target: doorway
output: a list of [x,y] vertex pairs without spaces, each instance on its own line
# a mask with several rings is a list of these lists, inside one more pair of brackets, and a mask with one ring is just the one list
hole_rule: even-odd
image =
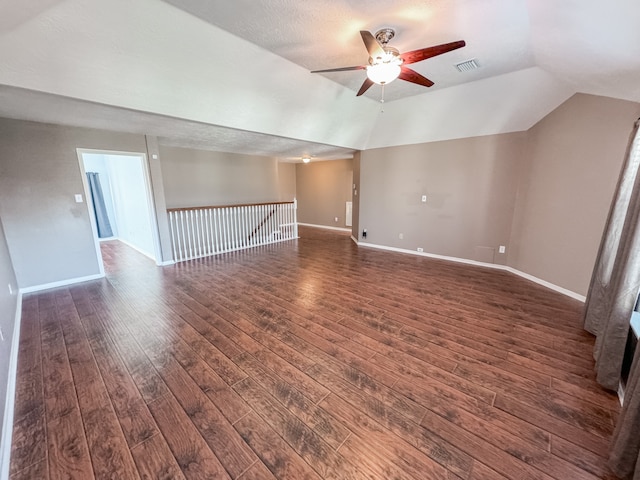
[[104,275],[104,263],[99,242],[110,240],[118,240],[153,260],[156,264],[160,263],[159,239],[149,171],[145,153],[77,149],[83,182],[86,202],[90,215],[97,257],[100,265],[100,272]]

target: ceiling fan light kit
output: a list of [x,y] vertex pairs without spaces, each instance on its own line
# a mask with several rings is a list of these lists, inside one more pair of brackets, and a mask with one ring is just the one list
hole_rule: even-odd
[[466,44],[463,40],[420,49],[401,54],[398,50],[386,44],[395,36],[395,31],[389,27],[377,31],[374,37],[369,31],[360,31],[361,36],[369,55],[368,65],[328,69],[312,71],[311,73],[323,73],[356,70],[366,70],[367,77],[358,92],[357,96],[364,94],[374,83],[384,86],[397,78],[426,87],[434,85],[432,81],[406,66],[465,46]]

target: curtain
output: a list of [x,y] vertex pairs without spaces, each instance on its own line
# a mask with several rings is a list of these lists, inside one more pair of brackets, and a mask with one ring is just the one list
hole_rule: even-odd
[[636,350],[625,392],[624,405],[613,435],[609,464],[615,474],[619,477],[624,479],[633,478],[633,480],[640,480],[640,359],[640,346]]
[[626,157],[612,204],[596,261],[586,301],[584,319],[584,328],[596,336],[596,343],[594,351],[597,381],[604,387],[615,391],[618,387],[625,346],[629,330],[629,323],[640,288],[640,228],[638,222],[640,215],[640,135],[638,129],[640,118],[632,133]]
[[113,236],[112,229],[108,217],[101,185],[98,173],[92,172],[86,172],[93,205],[99,238],[105,238]]

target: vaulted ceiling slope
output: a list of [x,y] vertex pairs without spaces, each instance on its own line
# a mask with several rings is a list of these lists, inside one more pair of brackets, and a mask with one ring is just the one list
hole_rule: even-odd
[[[347,156],[354,150],[526,130],[576,92],[640,101],[640,3],[636,0],[597,1],[593,0],[319,0],[304,2],[293,0],[109,0],[11,0],[4,2],[0,24],[0,116],[137,132],[161,136],[167,144],[287,157],[309,153],[328,158]],[[368,60],[358,30],[374,31],[387,26],[397,29],[392,45],[402,51],[463,39],[468,46],[413,66],[436,83],[429,89],[397,80],[386,87],[386,103],[380,104],[380,86],[375,86],[363,97],[354,96],[365,76],[362,71],[317,75],[308,70],[362,64]],[[459,73],[453,64],[475,57],[481,68],[470,72]]]

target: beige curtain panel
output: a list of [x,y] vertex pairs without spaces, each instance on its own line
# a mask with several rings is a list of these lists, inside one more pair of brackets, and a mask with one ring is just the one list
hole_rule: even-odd
[[[629,333],[631,316],[635,306],[640,288],[640,146],[639,119],[635,124],[599,250],[585,306],[584,325],[586,330],[597,336],[594,353],[597,381],[604,387],[614,391],[618,389],[626,343]],[[637,348],[629,379],[625,391],[625,405],[616,425],[610,453],[610,466],[616,475],[624,479],[640,480],[640,348]]]

